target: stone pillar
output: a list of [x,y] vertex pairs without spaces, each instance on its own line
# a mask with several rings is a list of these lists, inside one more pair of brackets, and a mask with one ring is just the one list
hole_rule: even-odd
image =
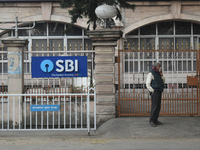
[[[23,51],[25,47],[28,43],[28,40],[25,40],[17,38],[11,38],[7,39],[2,39],[2,43],[7,47],[8,55],[8,94],[23,94],[24,82],[24,78],[23,59]],[[9,97],[9,113],[10,111],[9,117],[10,121],[10,125],[15,125],[16,127],[17,128],[22,121],[22,97],[20,97],[20,100],[17,96],[15,99],[15,102],[13,102],[13,97]],[[13,110],[13,106],[14,104],[14,109],[16,110]],[[19,100],[20,102],[20,107],[19,104]],[[19,111],[20,108],[20,113]],[[13,119],[14,117],[14,121]]]
[[115,52],[115,48],[117,45],[117,40],[121,37],[122,33],[120,30],[108,29],[102,29],[100,30],[88,31],[87,34],[93,42],[93,44],[95,51],[95,76],[96,90],[97,106],[96,104],[97,110],[97,124],[101,124],[109,119],[114,118],[116,113],[115,108],[116,108],[115,103],[115,58],[114,54]]

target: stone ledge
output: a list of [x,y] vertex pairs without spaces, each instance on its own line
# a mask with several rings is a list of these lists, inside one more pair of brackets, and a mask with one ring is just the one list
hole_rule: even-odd
[[115,82],[115,76],[113,74],[109,75],[105,75],[104,74],[100,75],[96,75],[95,78],[96,84],[114,84]]
[[97,96],[99,94],[114,94],[115,92],[115,85],[113,84],[111,85],[96,85],[96,92]]
[[5,38],[0,40],[2,41],[2,42],[5,46],[10,47],[23,47],[28,44],[28,40],[27,39],[13,38]]
[[96,100],[97,104],[109,104],[107,103],[111,104],[114,104],[115,102],[115,95],[114,94],[112,95],[98,95],[96,96]]
[[109,65],[105,64],[104,65],[102,64],[103,65],[97,64],[96,64],[95,72],[96,76],[98,74],[114,74],[115,73],[115,69],[114,65],[111,65],[107,64]]
[[113,55],[115,51],[114,47],[95,47],[95,55],[102,54],[103,55],[104,54],[105,55],[109,55],[107,54]]
[[106,42],[111,41],[116,41],[122,36],[122,32],[121,30],[111,29],[97,29],[99,30],[87,31],[86,33],[90,38],[92,41],[108,41]]
[[117,42],[109,42],[103,41],[105,42],[101,42],[91,43],[93,44],[91,45],[96,47],[97,46],[106,47],[110,46],[111,47],[116,47],[117,46]]
[[114,64],[115,62],[115,58],[112,54],[112,56],[107,55],[105,56],[100,55],[96,55],[95,58],[95,63],[104,63],[102,64],[109,63]]
[[96,113],[99,115],[115,115],[115,110],[116,106],[114,104],[100,105],[97,104],[97,108]]

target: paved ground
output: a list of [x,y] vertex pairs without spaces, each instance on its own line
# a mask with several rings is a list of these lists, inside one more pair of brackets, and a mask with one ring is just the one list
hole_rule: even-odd
[[165,124],[155,127],[151,127],[148,123],[149,117],[128,117],[126,118],[118,118],[112,119],[108,121],[98,128],[96,132],[92,131],[90,136],[87,135],[87,131],[25,131],[21,132],[17,131],[1,131],[0,144],[0,150],[3,149],[9,150],[13,149],[28,150],[41,150],[45,149],[50,150],[75,150],[79,149],[88,150],[145,150],[187,150],[200,150],[200,117],[160,117],[160,121]]

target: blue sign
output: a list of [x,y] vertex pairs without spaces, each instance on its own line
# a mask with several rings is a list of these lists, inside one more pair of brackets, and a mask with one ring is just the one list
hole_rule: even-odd
[[60,105],[31,105],[31,111],[59,111],[60,109]]
[[87,77],[87,56],[52,56],[50,57],[32,57],[32,78],[36,78],[53,77],[53,78],[58,77]]

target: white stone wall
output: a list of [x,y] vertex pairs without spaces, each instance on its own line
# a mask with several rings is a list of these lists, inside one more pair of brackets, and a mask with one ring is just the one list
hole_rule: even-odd
[[[156,22],[160,21],[171,20],[187,20],[193,22],[200,22],[200,1],[191,1],[187,2],[177,1],[171,1],[167,2],[133,2],[136,6],[134,11],[127,9],[123,10],[122,15],[123,13],[123,34],[127,34],[133,30],[145,25]],[[95,78],[97,83],[96,87],[97,95],[97,122],[103,122],[111,118],[115,117],[115,84],[114,86],[115,80],[114,49],[115,45],[109,43],[106,45],[105,44],[110,35],[106,37],[101,36],[101,40],[97,35],[97,39],[93,40],[100,40],[99,45],[94,45],[100,47],[95,48],[96,56],[96,63]],[[0,3],[0,22],[15,21],[15,18],[18,17],[19,21],[53,21],[65,23],[71,23],[71,18],[69,14],[67,9],[61,9],[60,4],[51,2],[41,2],[37,3]],[[87,19],[84,18],[77,21],[76,25],[83,28],[87,28]],[[105,54],[110,50],[105,48],[107,46],[111,46],[113,51],[109,55]],[[4,25],[0,24],[0,27],[8,27],[13,25]],[[118,38],[110,41],[114,41],[118,39]]]
[[135,10],[133,11],[129,9],[125,9],[124,12],[124,34],[126,34],[133,30],[145,25],[148,24],[155,22],[169,20],[185,20],[193,22],[199,22],[200,24],[200,2],[198,1],[187,1],[189,2],[183,1],[184,2],[178,1],[171,1],[169,2],[135,2]]
[[[124,35],[132,30],[147,24],[159,21],[168,20],[187,20],[191,21],[200,22],[200,1],[171,1],[169,2],[134,2],[135,6],[136,6],[134,12],[130,9],[122,9],[123,19],[122,21],[124,26]],[[70,16],[67,9],[61,9],[60,4],[53,2],[41,2],[37,3],[0,3],[0,22],[11,21],[15,21],[16,15],[19,19],[19,21],[55,21],[69,23],[71,22]],[[77,25],[83,28],[87,28],[87,18],[78,20]],[[3,27],[3,25],[0,26]],[[8,27],[8,25],[5,26]]]
[[[69,14],[67,9],[61,9],[60,4],[58,3],[46,2],[42,2],[40,3],[0,3],[0,22],[16,21],[15,20],[15,18],[18,17],[18,20],[21,21],[54,21],[66,23],[71,23],[71,18]],[[79,27],[86,28],[87,26],[87,19],[82,19],[77,21],[76,25],[81,26]],[[7,27],[12,26],[11,24],[0,24],[0,27]]]

